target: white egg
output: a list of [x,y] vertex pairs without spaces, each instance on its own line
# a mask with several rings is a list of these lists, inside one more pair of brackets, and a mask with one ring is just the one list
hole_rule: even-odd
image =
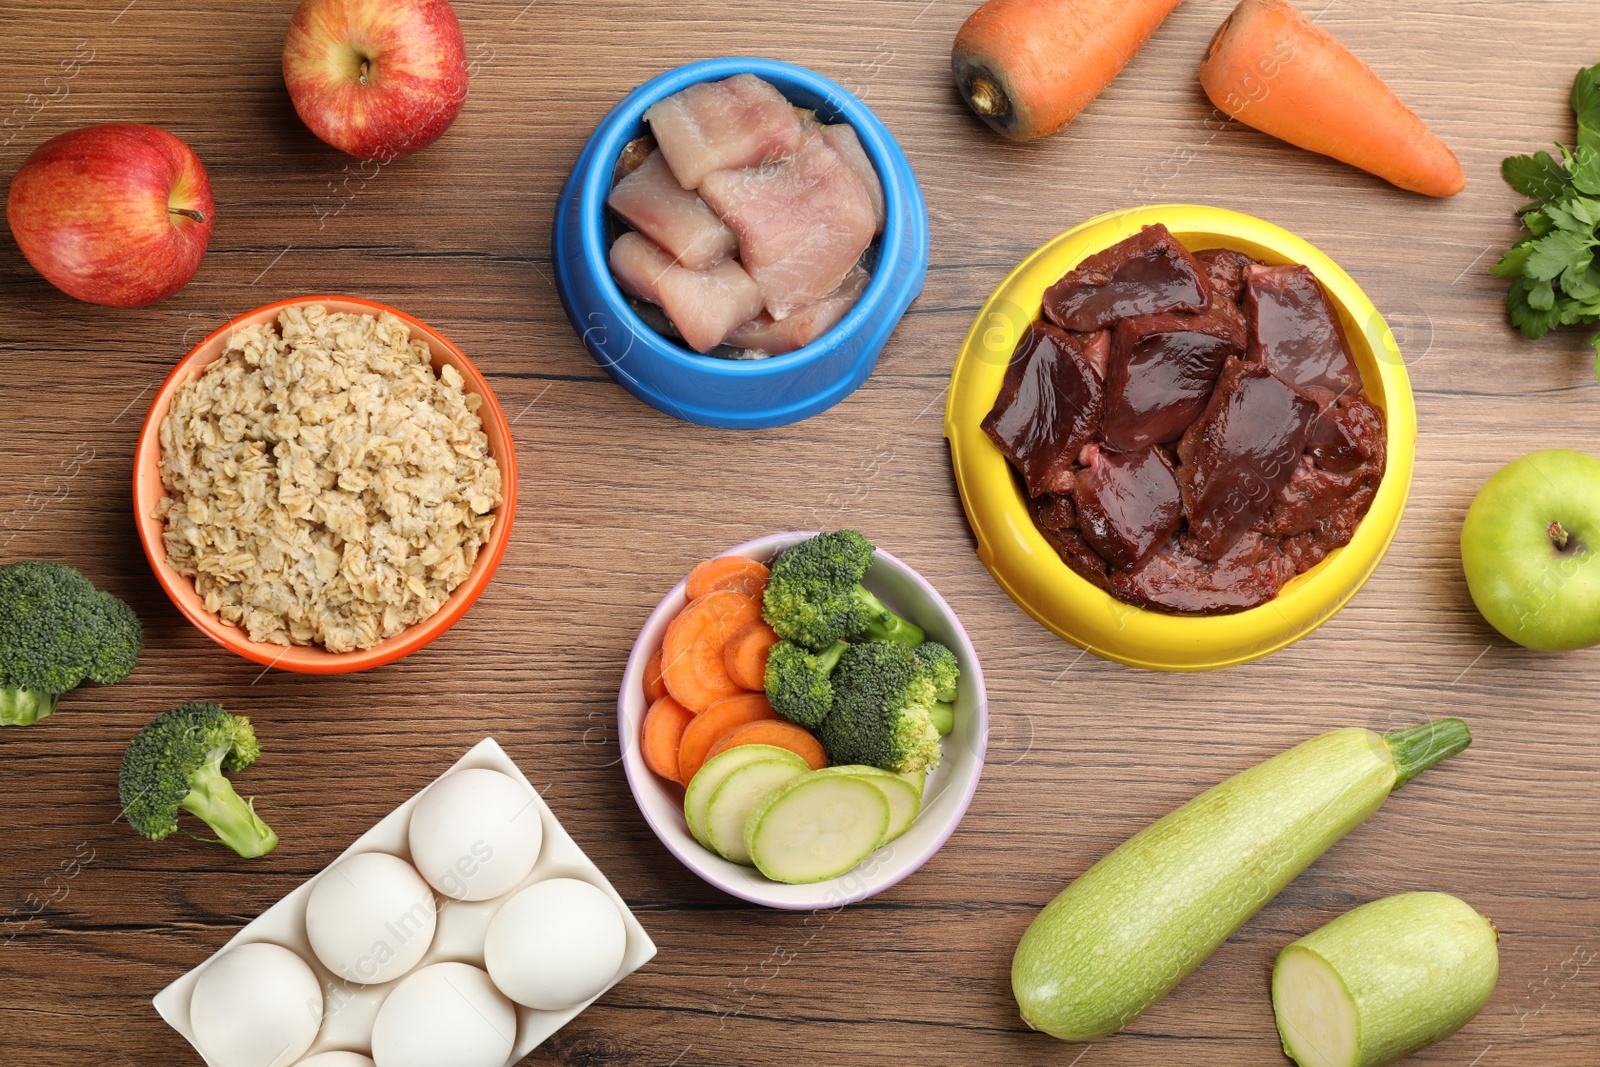
[[323,993],[317,978],[308,963],[289,949],[271,943],[248,943],[222,951],[200,972],[191,995],[190,1020],[196,1043],[214,1067],[286,1067],[302,1057],[318,1035],[323,1015]]
[[622,916],[609,895],[591,883],[569,878],[552,878],[527,887],[507,901],[490,924],[484,953],[488,972],[499,989],[519,1004],[540,1010],[558,1010],[580,1004],[599,994],[615,977],[622,964],[626,946],[626,930]]
[[366,1056],[357,1053],[345,1051],[333,1051],[312,1056],[299,1062],[295,1067],[375,1067],[373,1060]]
[[472,901],[487,900],[508,892],[531,873],[543,842],[540,809],[528,787],[500,772],[477,767],[453,772],[434,783],[421,796],[411,816],[408,836],[413,862],[431,886],[449,898]]
[[403,979],[387,997],[375,1021],[372,1037],[372,1055],[377,1067],[503,1067],[514,1046],[518,1022],[514,1005],[494,987],[485,971],[463,963],[447,962],[425,966]]
[[324,966],[349,982],[367,984],[387,982],[406,974],[423,958],[433,940],[437,923],[437,906],[432,892],[417,871],[402,859],[386,853],[365,853],[349,856],[332,865],[318,877],[308,897],[305,922],[311,947]]

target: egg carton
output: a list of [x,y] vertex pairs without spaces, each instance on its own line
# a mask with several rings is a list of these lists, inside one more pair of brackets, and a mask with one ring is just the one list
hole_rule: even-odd
[[[541,818],[543,841],[537,862],[529,876],[505,894],[489,900],[473,902],[439,899],[437,930],[427,954],[407,974],[435,963],[461,961],[483,969],[486,935],[490,921],[503,904],[527,886],[552,878],[575,878],[600,888],[612,900],[623,920],[627,940],[622,965],[610,983],[593,998],[570,1008],[551,1012],[517,1005],[517,1036],[506,1067],[516,1063],[619,982],[654,957],[657,947],[597,866],[581,850],[516,765],[493,738],[483,739],[439,777],[470,767],[499,771],[525,786]],[[200,973],[230,947],[256,942],[268,942],[292,950],[310,966],[324,990],[323,1026],[304,1058],[338,1050],[370,1055],[374,1019],[385,998],[406,976],[377,985],[355,985],[334,974],[316,958],[306,932],[306,905],[318,873],[253,920],[210,958],[169,985],[152,1002],[163,1019],[190,1042],[209,1067],[217,1067],[198,1045],[190,1020],[191,998]],[[411,862],[407,833],[411,814],[425,789],[421,790],[363,834],[339,858],[369,852],[389,853]]]

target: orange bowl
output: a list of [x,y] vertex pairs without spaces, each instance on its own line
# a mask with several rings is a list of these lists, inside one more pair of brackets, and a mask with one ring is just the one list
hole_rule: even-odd
[[[300,673],[331,674],[358,672],[391,663],[430,643],[457,622],[487,587],[508,545],[516,504],[517,470],[509,423],[483,375],[454,344],[426,324],[385,305],[351,296],[305,296],[276,302],[237,317],[203,339],[178,363],[155,397],[139,437],[134,466],[133,499],[138,536],[157,579],[178,609],[211,640],[257,664]],[[284,307],[317,304],[332,312],[392,313],[429,344],[434,369],[450,364],[465,378],[465,391],[483,398],[479,413],[492,455],[501,470],[503,502],[495,512],[496,520],[467,577],[434,615],[367,649],[335,654],[315,646],[283,646],[250,640],[244,630],[227,624],[206,608],[191,579],[168,565],[163,539],[164,521],[153,517],[160,502],[168,496],[159,471],[160,451],[159,432],[177,388],[222,356],[228,336],[236,329],[273,321]]]

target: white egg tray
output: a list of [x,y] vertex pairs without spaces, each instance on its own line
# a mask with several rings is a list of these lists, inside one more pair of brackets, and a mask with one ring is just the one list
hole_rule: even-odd
[[[484,948],[488,923],[505,902],[525,887],[553,877],[574,878],[595,885],[609,896],[623,918],[627,941],[622,966],[604,991],[584,1003],[557,1012],[517,1006],[517,1038],[506,1067],[516,1063],[620,981],[654,957],[656,946],[603,874],[570,837],[531,784],[495,740],[486,737],[439,777],[465,768],[485,768],[501,772],[525,786],[542,819],[543,843],[532,873],[506,894],[486,901],[467,902],[438,898],[438,925],[432,946],[412,971],[439,962],[461,962],[484,968]],[[213,956],[169,985],[152,1001],[160,1016],[191,1043],[209,1067],[217,1067],[198,1046],[190,1020],[191,996],[200,973],[230,947],[255,942],[268,942],[290,949],[306,961],[323,987],[324,1024],[304,1058],[332,1051],[349,1051],[369,1056],[374,1019],[386,996],[405,976],[377,985],[355,985],[333,974],[315,957],[306,933],[305,914],[314,876],[249,923]],[[339,858],[359,853],[384,852],[411,861],[407,834],[411,813],[423,791],[417,793],[356,840]]]

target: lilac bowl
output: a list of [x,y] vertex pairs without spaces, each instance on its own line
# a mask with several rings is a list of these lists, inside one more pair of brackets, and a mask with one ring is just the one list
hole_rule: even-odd
[[[795,886],[771,881],[754,869],[737,865],[702,847],[690,834],[682,810],[683,788],[656,776],[645,764],[636,741],[647,707],[642,690],[646,661],[660,648],[667,626],[686,604],[685,581],[679,581],[651,613],[633,647],[624,674],[617,707],[622,760],[633,796],[651,829],[680,862],[711,885],[746,901],[786,910],[833,909],[874,896],[918,870],[943,846],[963,817],[976,790],[985,757],[989,721],[985,688],[976,653],[956,614],[930,583],[901,561],[880,549],[863,583],[887,605],[926,630],[929,638],[950,647],[961,667],[954,731],[944,739],[942,764],[927,778],[921,814],[905,834],[874,852],[853,870],[835,879]],[[774,534],[738,545],[724,553],[768,561],[785,549],[814,535],[814,531]]]

